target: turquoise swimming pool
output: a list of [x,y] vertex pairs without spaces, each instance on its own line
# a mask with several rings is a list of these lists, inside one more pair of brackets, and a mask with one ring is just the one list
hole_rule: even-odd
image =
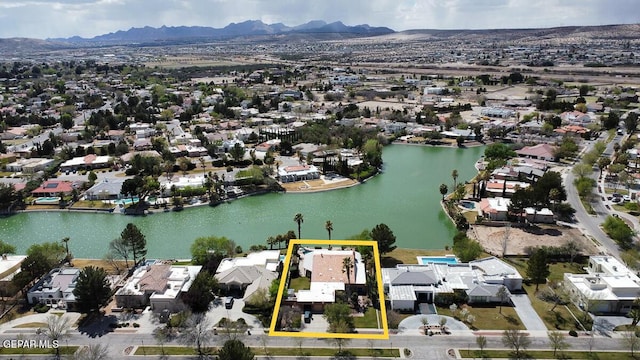
[[130,198],[114,200],[113,203],[117,205],[129,205],[133,203],[134,202],[139,202],[139,199],[136,197],[134,197],[133,200]]
[[35,205],[36,204],[56,204],[62,199],[59,197],[41,197],[34,200]]
[[429,263],[448,264],[457,264],[459,263],[458,259],[454,256],[421,256],[417,257],[418,260],[418,264],[425,265]]

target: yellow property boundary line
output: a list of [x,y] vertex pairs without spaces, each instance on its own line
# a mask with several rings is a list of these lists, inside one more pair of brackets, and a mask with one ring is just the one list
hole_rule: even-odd
[[[369,339],[375,339],[384,340],[389,338],[389,332],[387,320],[386,306],[384,296],[384,290],[382,280],[380,258],[377,241],[353,240],[306,240],[294,239],[290,241],[284,261],[285,261],[281,277],[272,319],[269,330],[269,336],[298,337],[321,338]],[[299,332],[277,331],[275,329],[282,298],[285,290],[286,280],[289,270],[293,249],[295,244],[302,245],[322,245],[345,246],[372,246],[374,263],[378,288],[379,300],[383,334],[363,334],[316,332]]]

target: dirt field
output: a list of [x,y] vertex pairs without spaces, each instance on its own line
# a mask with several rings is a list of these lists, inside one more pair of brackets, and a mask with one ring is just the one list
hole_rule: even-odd
[[[586,254],[594,254],[598,253],[596,246],[577,229],[555,226],[542,226],[534,231],[511,227],[509,230],[506,255],[525,255],[524,249],[529,246],[533,247],[540,246],[561,246],[573,239],[583,249],[582,252]],[[469,236],[476,238],[483,247],[486,252],[496,255],[502,255],[502,242],[505,236],[505,227],[496,227],[476,225],[469,232]]]
[[282,187],[286,189],[287,192],[308,192],[323,191],[328,190],[348,187],[356,185],[358,182],[355,180],[344,178],[346,179],[338,180],[327,181],[320,179],[314,180],[310,180],[287,183],[282,184]]

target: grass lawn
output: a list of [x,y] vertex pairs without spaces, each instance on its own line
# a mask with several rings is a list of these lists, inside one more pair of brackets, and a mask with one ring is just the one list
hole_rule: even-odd
[[[501,312],[498,306],[477,307],[467,306],[470,314],[474,316],[475,320],[469,328],[481,330],[501,330],[509,328],[512,328],[524,330],[525,328],[518,316],[513,307],[503,306]],[[439,315],[455,317],[449,308],[438,307],[437,311]]]
[[378,324],[377,313],[376,309],[372,307],[369,307],[363,316],[354,317],[355,328],[378,328]]
[[[303,354],[308,356],[312,354],[315,356],[332,356],[336,354],[337,349],[333,348],[278,348],[267,347],[266,349],[270,356],[297,356]],[[381,349],[377,348],[371,349],[357,348],[345,349],[355,356],[370,356],[374,355],[380,357],[400,357],[399,349]],[[183,346],[164,346],[164,354],[169,355],[197,355],[195,348]],[[133,355],[162,355],[163,348],[158,346],[139,346]],[[265,348],[261,347],[255,347],[251,348],[255,354],[260,356],[265,355]],[[216,352],[217,348],[207,348],[207,353],[212,354]]]
[[605,194],[609,194],[618,193],[624,195],[628,195],[629,193],[629,191],[623,188],[611,188],[607,187],[603,190],[605,190]]
[[[582,329],[571,314],[572,312],[580,321],[584,313],[571,303],[567,305],[558,305],[552,312],[553,303],[546,302],[540,299],[536,296],[534,284],[529,285],[523,284],[523,288],[528,295],[534,309],[542,319],[548,329],[553,330],[572,330],[581,331]],[[563,280],[563,273],[572,273],[581,274],[586,272],[582,268],[587,265],[583,263],[568,263],[561,262],[557,263],[551,263],[549,267],[551,272],[548,278],[549,282],[559,282]],[[508,259],[509,263],[515,266],[522,276],[526,274],[526,259],[521,258],[517,259]],[[540,284],[539,291],[544,290],[549,286],[545,284]],[[588,329],[590,324],[583,324]]]
[[[89,266],[101,267],[110,274],[116,274],[120,272],[115,268],[113,264],[105,260],[99,259],[75,259],[75,257],[72,261],[74,267],[82,269],[83,268]],[[126,262],[123,260],[115,260],[118,266],[120,271],[126,270]],[[127,265],[131,266],[134,264],[130,260]]]
[[112,209],[116,206],[113,204],[109,204],[102,201],[91,201],[81,200],[83,201],[78,201],[74,203],[71,207],[72,209],[75,208],[86,208],[105,209]]
[[299,277],[290,280],[289,288],[291,289],[295,289],[296,291],[301,290],[309,290],[310,288],[310,279],[306,277]]
[[[562,353],[565,359],[586,359],[611,360],[616,360],[637,359],[630,356],[630,353],[626,352],[595,352],[590,353],[587,351],[559,351],[557,354],[558,357]],[[552,351],[536,350],[525,351],[527,359],[551,359],[555,358]],[[484,358],[501,358],[508,359],[513,358],[511,350],[484,350]],[[480,358],[480,354],[479,350],[460,350],[460,354],[462,358]]]

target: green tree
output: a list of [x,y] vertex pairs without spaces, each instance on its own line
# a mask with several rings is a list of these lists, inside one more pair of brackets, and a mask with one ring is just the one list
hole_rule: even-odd
[[252,350],[239,340],[233,339],[225,342],[222,348],[220,348],[217,354],[219,360],[252,360],[256,357]]
[[120,193],[126,196],[130,196],[133,204],[135,204],[135,197],[141,198],[140,194],[141,195],[143,191],[145,183],[142,177],[137,175],[130,179],[126,179],[122,184]]
[[448,192],[448,188],[446,184],[441,184],[439,188],[439,190],[442,196],[442,201],[446,200],[445,199],[445,196]]
[[500,159],[505,160],[516,156],[515,151],[508,145],[501,143],[495,143],[488,145],[485,149],[485,158],[489,160]]
[[80,312],[85,313],[97,312],[102,307],[108,304],[111,297],[111,290],[106,271],[101,267],[87,266],[79,273],[73,293],[76,298],[76,306]]
[[121,233],[121,237],[126,245],[130,250],[134,264],[137,264],[138,260],[145,257],[147,252],[146,245],[146,237],[139,229],[136,225],[132,223],[128,223],[125,228]]
[[549,266],[549,262],[548,255],[546,249],[542,248],[536,248],[530,256],[527,265],[526,274],[536,286],[535,290],[537,293],[539,284],[543,284],[546,283],[546,280],[550,273]]
[[233,147],[229,149],[229,153],[235,162],[237,163],[244,158],[245,152],[246,152],[245,148],[238,143],[235,143]]
[[486,337],[482,335],[478,335],[477,337],[476,335],[476,343],[479,349],[479,352],[478,357],[484,358],[484,350],[487,344],[487,339]]
[[[349,289],[351,282],[351,271],[354,267],[354,265],[353,261],[351,257],[344,257],[342,263],[342,272],[346,274],[347,278],[347,289]],[[350,297],[349,291],[348,293],[348,297]]]
[[371,231],[370,235],[372,240],[376,241],[378,244],[379,251],[381,255],[391,252],[397,248],[395,245],[396,237],[391,230],[386,224],[382,223],[375,226]]
[[628,133],[630,134],[634,133],[637,128],[638,124],[638,114],[635,112],[629,111],[625,120],[624,119],[625,125],[625,127]]
[[72,115],[71,114],[65,113],[60,116],[60,123],[62,128],[66,130],[68,130],[72,128],[74,124]]
[[98,178],[96,173],[94,171],[90,171],[88,175],[88,178],[89,186],[91,186],[96,183],[97,178]]
[[16,252],[16,247],[1,240],[0,241],[0,254],[15,254]]
[[189,289],[183,298],[183,302],[190,308],[193,313],[201,313],[206,312],[209,308],[210,303],[214,300],[218,287],[218,281],[212,274],[207,271],[200,271],[194,280]]
[[508,299],[510,294],[506,286],[502,285],[499,289],[497,293],[497,296],[500,300],[499,312],[501,315],[501,310],[503,305],[507,299]]
[[456,189],[457,187],[457,179],[459,175],[457,169],[454,169],[451,174],[452,177],[454,182],[453,188]]
[[13,185],[12,184],[0,183],[0,213],[11,210],[17,199],[17,194]]
[[328,234],[328,239],[331,240],[331,234],[333,230],[333,225],[331,221],[329,220],[327,220],[325,224],[325,229],[327,230]]
[[633,243],[633,239],[634,231],[620,218],[608,215],[605,221],[602,226],[604,230],[613,240],[617,242],[621,249],[626,250],[631,248]]
[[453,237],[453,246],[452,250],[455,255],[464,263],[477,259],[481,255],[483,250],[481,245],[478,242],[467,237],[465,231],[460,231]]
[[324,312],[324,316],[329,325],[328,332],[337,333],[352,333],[355,329],[354,321],[351,315],[351,310],[348,304],[342,303],[334,303],[325,306]]
[[192,262],[196,265],[204,265],[207,261],[210,254],[220,254],[226,256],[233,256],[236,245],[234,241],[224,237],[218,237],[213,236],[209,237],[198,237],[191,246]]
[[297,213],[294,217],[293,221],[297,223],[298,233],[298,239],[301,239],[301,225],[304,221],[303,216],[301,213]]

